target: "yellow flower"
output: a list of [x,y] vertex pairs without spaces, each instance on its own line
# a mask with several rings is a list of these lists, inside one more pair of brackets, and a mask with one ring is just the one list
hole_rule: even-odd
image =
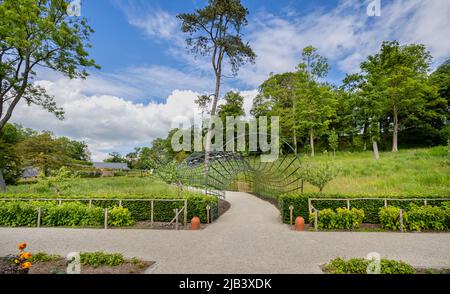
[[13,261],[17,264],[19,264],[20,261],[17,259],[16,259]]
[[23,269],[29,269],[32,265],[32,263],[30,262],[26,262],[22,264],[21,267]]
[[23,242],[19,244],[18,249],[20,250],[24,250],[27,246],[27,244]]
[[23,259],[29,259],[31,257],[31,253],[29,252],[24,253],[20,254],[20,258]]

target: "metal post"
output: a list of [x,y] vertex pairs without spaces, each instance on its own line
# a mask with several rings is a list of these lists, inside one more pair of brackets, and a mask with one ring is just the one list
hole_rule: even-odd
[[150,218],[151,223],[151,227],[153,227],[154,217],[154,200],[151,200],[151,214],[150,216],[151,220]]
[[187,204],[187,199],[185,199],[184,204],[184,226],[186,229],[187,225],[187,208],[188,202]]
[[62,200],[59,200],[59,205],[63,204],[62,203]]
[[314,209],[314,225],[315,231],[318,231],[318,213],[317,209]]
[[427,200],[425,198],[424,203],[424,205],[427,206]]
[[294,224],[293,223],[293,208],[295,208],[291,205],[290,207],[289,205],[290,215],[290,225]]
[[312,207],[310,198],[308,198],[308,206],[309,214],[313,213],[312,212]]
[[404,231],[403,218],[403,209],[400,209],[400,215],[399,213],[400,223],[400,231],[402,232]]
[[89,200],[89,208],[93,207],[92,206],[92,200]]
[[388,206],[387,200],[385,197],[384,202],[384,207],[387,208]]
[[175,229],[178,230],[178,211],[179,211],[177,207],[175,210],[175,217],[176,221],[175,225]]
[[104,210],[104,229],[108,229],[108,210],[106,207]]
[[206,208],[207,212],[207,224],[211,223],[210,222],[210,207],[209,204]]
[[38,211],[37,225],[38,229],[41,225],[41,209],[39,206]]
[[122,200],[119,200],[119,206],[122,207]]
[[348,199],[346,200],[347,204],[347,209],[350,210],[350,200]]

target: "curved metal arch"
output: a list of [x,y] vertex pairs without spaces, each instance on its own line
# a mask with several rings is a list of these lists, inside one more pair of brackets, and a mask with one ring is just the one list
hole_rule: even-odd
[[[181,185],[192,186],[205,189],[206,193],[218,196],[224,198],[224,191],[229,190],[232,183],[243,178],[243,181],[249,183],[253,192],[262,196],[274,196],[298,190],[303,190],[303,181],[299,171],[302,167],[300,159],[298,155],[290,154],[281,155],[276,161],[269,163],[260,161],[260,154],[252,156],[243,156],[240,152],[220,151],[213,151],[209,153],[209,168],[205,169],[205,158],[206,152],[199,152],[191,154],[184,162],[178,165],[177,169]],[[290,144],[278,136],[276,137],[280,140],[292,150],[294,150]]]

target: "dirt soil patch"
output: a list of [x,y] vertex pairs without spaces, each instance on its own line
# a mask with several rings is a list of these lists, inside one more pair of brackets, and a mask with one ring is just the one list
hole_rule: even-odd
[[[97,267],[81,265],[81,274],[142,274],[151,266],[156,262],[150,261],[132,261],[126,260],[123,264],[116,266],[101,266]],[[46,262],[37,262],[33,264],[29,271],[29,274],[67,274],[67,261],[61,257],[60,259],[52,261]],[[10,268],[11,264],[2,258],[0,261],[0,273],[4,273],[4,269]]]

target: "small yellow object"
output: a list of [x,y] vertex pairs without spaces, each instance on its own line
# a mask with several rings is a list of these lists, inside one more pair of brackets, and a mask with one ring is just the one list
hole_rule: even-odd
[[17,264],[20,262],[18,261],[20,260],[16,259],[13,261]]

